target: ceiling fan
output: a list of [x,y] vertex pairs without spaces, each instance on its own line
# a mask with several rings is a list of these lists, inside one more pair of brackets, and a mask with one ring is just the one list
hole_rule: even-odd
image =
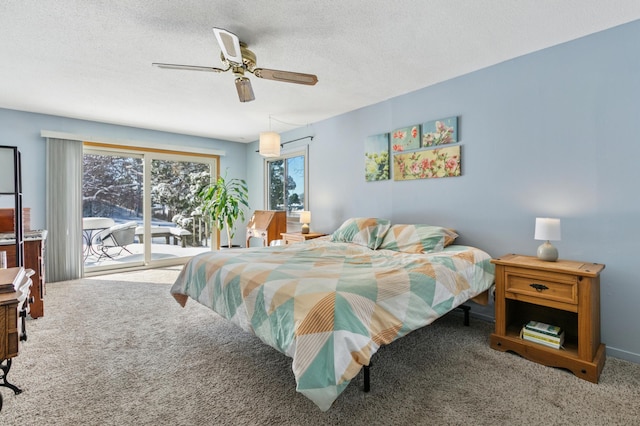
[[221,50],[221,61],[226,68],[221,68],[202,66],[155,63],[151,64],[161,68],[215,72],[217,73],[231,71],[235,77],[235,83],[240,102],[248,102],[255,99],[250,79],[244,76],[246,71],[259,78],[298,84],[314,85],[318,82],[317,75],[262,68],[256,68],[256,56],[235,34],[220,28],[212,28]]

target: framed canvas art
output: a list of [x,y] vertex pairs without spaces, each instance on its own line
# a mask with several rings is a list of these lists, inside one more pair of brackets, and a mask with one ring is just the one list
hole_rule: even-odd
[[455,146],[416,151],[409,153],[394,154],[393,171],[394,180],[398,181],[461,176],[461,148],[459,144]]
[[381,134],[367,137],[365,144],[365,177],[367,182],[372,181],[388,180],[390,176],[389,145],[389,133]]
[[457,116],[432,121],[422,124],[422,147],[428,147],[454,143],[458,141]]
[[420,148],[420,126],[416,125],[414,126],[406,127],[394,130],[391,134],[391,144],[393,153]]

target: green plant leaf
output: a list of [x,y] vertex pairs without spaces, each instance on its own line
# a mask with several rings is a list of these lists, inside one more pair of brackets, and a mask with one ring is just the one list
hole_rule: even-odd
[[235,224],[238,219],[244,220],[245,217],[243,208],[249,208],[248,195],[248,186],[245,180],[236,178],[228,179],[226,171],[224,176],[219,176],[216,181],[202,190],[198,195],[201,199],[203,212],[211,217],[216,228],[222,231],[226,228],[229,246],[231,246],[231,241],[235,234]]

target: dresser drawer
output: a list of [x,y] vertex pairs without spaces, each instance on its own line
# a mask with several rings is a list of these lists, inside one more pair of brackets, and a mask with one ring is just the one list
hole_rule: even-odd
[[11,303],[0,307],[0,361],[6,359],[15,357],[18,353],[18,343],[19,339],[18,332],[18,321],[17,300],[15,303]]
[[513,299],[518,299],[522,296],[530,298],[543,299],[575,305],[578,305],[578,277],[574,275],[570,275],[550,272],[542,273],[537,273],[534,271],[507,267],[505,270],[505,297]]

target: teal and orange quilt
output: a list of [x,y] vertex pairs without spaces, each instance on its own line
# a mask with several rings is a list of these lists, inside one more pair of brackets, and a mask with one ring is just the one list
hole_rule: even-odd
[[451,245],[441,251],[425,254],[406,253],[390,250],[373,250],[365,246],[321,239],[282,246],[221,250],[195,256],[184,267],[170,292],[182,306],[190,297],[257,336],[264,342],[293,359],[292,366],[299,392],[311,399],[321,410],[326,411],[377,350],[412,331],[429,324],[454,308],[490,288],[494,280],[494,268],[487,253],[471,246]]

